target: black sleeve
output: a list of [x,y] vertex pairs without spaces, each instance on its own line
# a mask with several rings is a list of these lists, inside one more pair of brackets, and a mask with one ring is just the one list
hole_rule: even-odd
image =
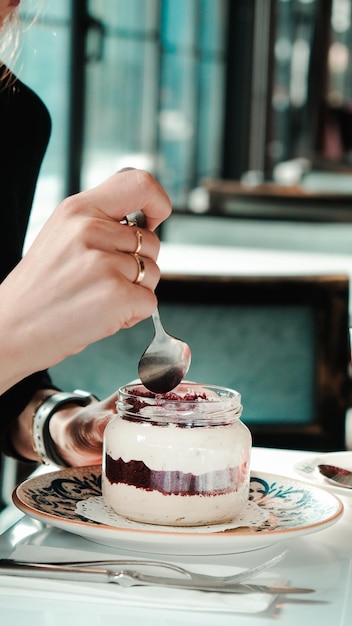
[[10,440],[10,431],[13,423],[28,404],[37,390],[42,389],[58,389],[51,381],[50,377],[47,372],[39,372],[27,377],[0,396],[0,449],[5,455],[14,457],[23,460],[16,452],[13,447]]
[[[39,171],[49,140],[51,129],[51,121],[50,116],[44,104],[35,93],[15,77],[8,82],[1,80],[6,71],[5,67],[0,67],[0,118],[2,122],[1,135],[0,174],[0,281],[4,279],[20,260]],[[39,389],[51,388],[56,389],[47,372],[40,372],[27,377],[0,396],[0,450],[7,455],[19,458],[10,444],[9,433],[13,423]]]

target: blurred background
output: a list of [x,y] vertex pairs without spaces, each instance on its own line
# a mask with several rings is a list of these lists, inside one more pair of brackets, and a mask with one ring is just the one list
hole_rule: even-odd
[[53,116],[53,133],[41,174],[27,244],[63,196],[95,184],[122,166],[135,166],[151,170],[170,194],[175,214],[160,234],[164,241],[312,251],[350,255],[352,236],[352,129],[351,0],[339,0],[141,0],[29,0],[21,5],[22,30],[18,54],[13,66],[19,77],[39,93]]

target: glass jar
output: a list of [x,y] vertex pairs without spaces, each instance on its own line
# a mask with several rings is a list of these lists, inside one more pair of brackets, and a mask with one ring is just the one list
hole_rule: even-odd
[[117,417],[112,419],[105,430],[103,459],[102,490],[104,501],[117,513],[132,520],[153,524],[180,526],[192,526],[222,523],[233,520],[245,507],[248,501],[251,441],[251,434],[240,418],[242,412],[241,397],[237,391],[217,386],[201,385],[185,381],[181,383],[173,392],[158,396],[149,391],[141,384],[130,384],[120,388],[117,406]]

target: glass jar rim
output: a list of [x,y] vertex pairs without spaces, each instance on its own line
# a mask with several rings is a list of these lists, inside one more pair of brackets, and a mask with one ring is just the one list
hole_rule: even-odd
[[[127,396],[143,397],[156,400],[159,402],[178,402],[182,403],[191,401],[193,399],[181,397],[177,398],[176,396],[185,393],[185,395],[191,395],[193,390],[198,394],[200,400],[202,393],[211,392],[217,395],[202,399],[205,402],[215,402],[220,401],[226,398],[233,399],[238,406],[241,404],[241,394],[236,390],[218,385],[183,380],[176,388],[165,394],[157,394],[148,390],[140,381],[131,382],[121,386],[119,389],[119,394],[125,394]],[[139,388],[144,393],[132,393]]]
[[117,409],[119,414],[123,413],[126,418],[156,423],[172,423],[182,425],[197,426],[225,424],[239,419],[242,413],[241,394],[235,390],[217,385],[196,383],[192,381],[182,381],[171,393],[159,395],[147,390],[139,380],[122,386],[118,393]]

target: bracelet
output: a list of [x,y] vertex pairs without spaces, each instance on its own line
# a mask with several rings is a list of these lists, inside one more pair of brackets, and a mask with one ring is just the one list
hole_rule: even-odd
[[76,390],[72,393],[58,392],[45,399],[36,410],[33,416],[33,446],[36,453],[40,456],[42,463],[47,464],[55,464],[62,467],[68,467],[68,465],[57,453],[55,449],[55,445],[50,434],[49,426],[50,420],[54,413],[61,407],[67,404],[77,404],[81,406],[86,406],[92,402],[96,397],[88,392],[80,390]]

